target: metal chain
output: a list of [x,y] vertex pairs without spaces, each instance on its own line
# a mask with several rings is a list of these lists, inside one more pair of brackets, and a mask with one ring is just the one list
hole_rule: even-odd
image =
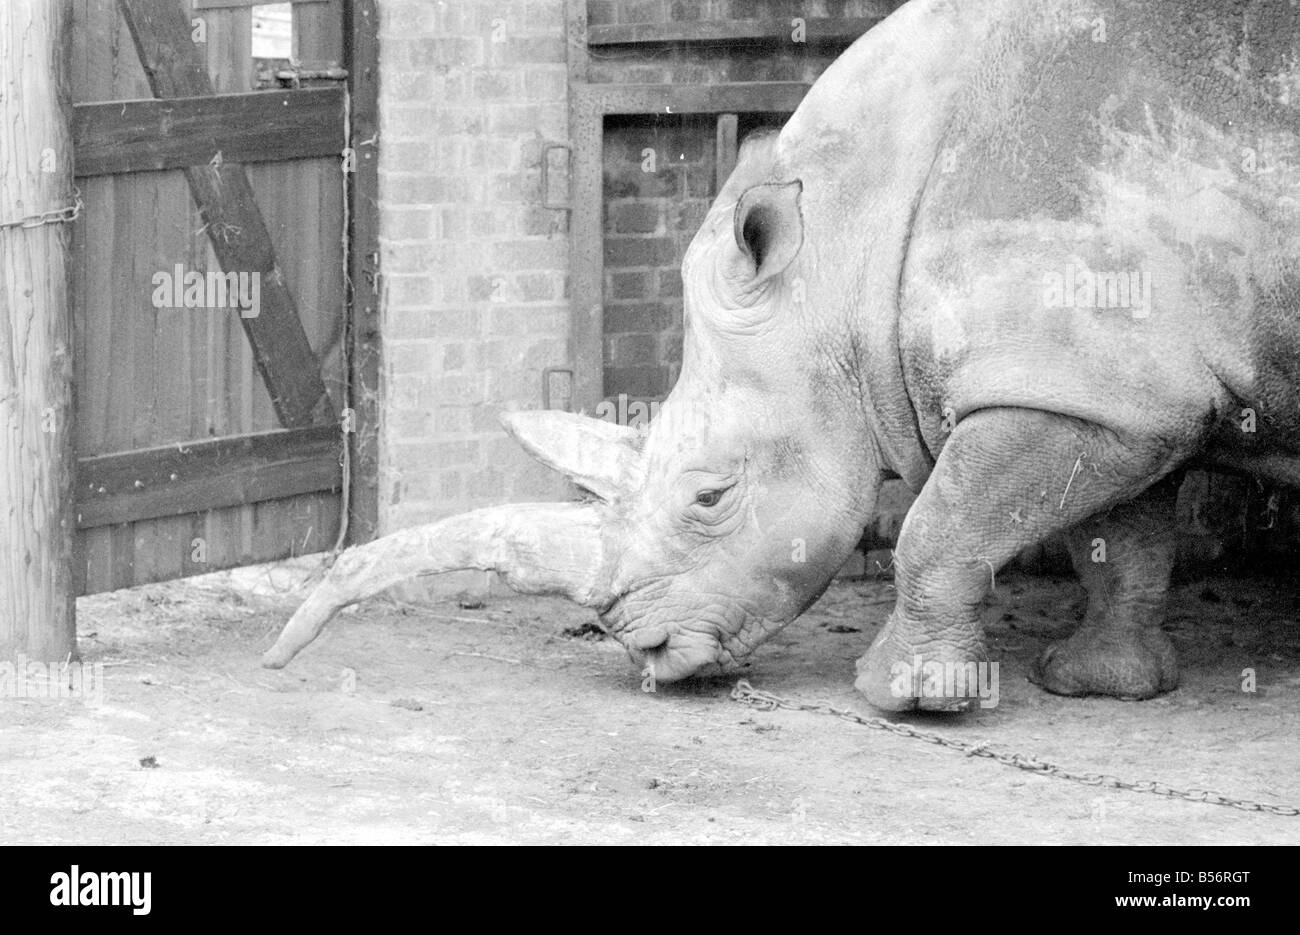
[[73,191],[74,203],[59,209],[44,212],[14,221],[0,222],[0,229],[17,227],[26,228],[31,228],[54,223],[70,223],[76,220],[84,206],[79,190],[74,187]]
[[731,698],[743,704],[762,710],[788,709],[829,715],[872,729],[880,730],[959,751],[970,757],[984,757],[1003,765],[1037,774],[1077,782],[1085,785],[1112,788],[1289,817],[1300,816],[1300,808],[1285,805],[1234,798],[1214,791],[1195,789],[1176,789],[1156,781],[1128,781],[1107,774],[1072,771],[1025,754],[992,750],[988,741],[974,742],[951,739],[942,735],[878,717],[865,717],[823,702],[799,702],[754,688],[748,681],[741,679],[731,693]]

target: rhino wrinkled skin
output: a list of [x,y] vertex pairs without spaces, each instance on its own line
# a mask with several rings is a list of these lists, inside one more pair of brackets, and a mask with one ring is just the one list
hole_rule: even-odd
[[[780,133],[749,140],[684,259],[685,341],[682,376],[646,433],[560,412],[511,412],[505,424],[528,450],[593,494],[584,504],[544,505],[545,531],[529,531],[512,506],[347,551],[266,659],[283,666],[336,609],[405,575],[463,567],[497,567],[521,590],[560,592],[593,608],[639,666],[665,682],[743,658],[817,599],[870,520],[882,477],[893,471],[919,493],[902,528],[895,555],[897,604],[858,666],[857,687],[879,709],[965,710],[971,699],[898,690],[898,665],[987,661],[978,610],[998,570],[1023,548],[1063,532],[1090,599],[1081,627],[1038,659],[1033,680],[1051,692],[1146,698],[1177,685],[1175,650],[1159,627],[1173,554],[1173,507],[1180,469],[1194,463],[1253,473],[1272,482],[1300,484],[1300,12],[1287,1],[913,0],[856,43],[827,70]],[[451,557],[433,540],[466,540]]]

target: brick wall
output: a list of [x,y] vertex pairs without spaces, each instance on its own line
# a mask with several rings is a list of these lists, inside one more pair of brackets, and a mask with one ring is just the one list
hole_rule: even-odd
[[381,0],[380,246],[385,294],[382,326],[385,343],[381,437],[380,524],[383,532],[505,500],[561,499],[567,491],[561,479],[529,459],[501,430],[497,414],[505,407],[539,407],[543,367],[564,364],[567,335],[567,220],[563,212],[540,208],[540,162],[543,142],[567,136],[567,82],[563,0]]
[[608,119],[606,129],[604,198],[605,202],[605,385],[607,395],[626,394],[631,397],[663,397],[676,381],[680,367],[682,346],[681,261],[715,194],[714,119],[695,116]]

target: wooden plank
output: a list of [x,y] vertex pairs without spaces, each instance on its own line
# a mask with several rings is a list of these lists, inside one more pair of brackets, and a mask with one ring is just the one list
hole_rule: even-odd
[[108,586],[105,590],[114,590],[133,586],[136,582],[135,575],[135,540],[133,524],[124,523],[106,527],[110,541],[107,574]]
[[[256,77],[250,66],[252,53],[251,9],[246,8],[225,8],[201,12],[202,17],[210,26],[204,55],[215,91],[225,93],[241,93],[253,90]],[[262,392],[251,345],[239,329],[227,328],[221,336],[225,341],[224,358],[227,362],[223,376],[224,403],[234,423],[243,432],[269,429],[275,425],[274,408]],[[229,567],[249,562],[253,557],[252,541],[255,507],[249,504],[206,512],[208,526],[207,549],[209,562]],[[250,176],[255,176],[276,165],[250,167]]]
[[[136,355],[137,424],[133,448],[146,448],[177,439],[191,439],[191,393],[193,360],[189,352],[189,334],[196,312],[184,308],[152,308],[152,302],[144,301],[141,275],[134,296],[121,298],[134,306],[130,309],[137,324],[146,326],[138,332],[137,344],[146,350]],[[177,226],[190,222],[189,201],[184,180],[176,171],[135,175],[131,180],[140,192],[147,189],[151,203],[134,208],[132,215],[137,224],[136,247],[139,271],[166,269],[168,262],[185,259],[183,252],[194,254],[194,237],[177,238]],[[189,529],[183,518],[171,517],[131,524],[132,576],[135,584],[178,576],[183,568],[182,538]],[[139,224],[141,218],[148,218],[152,223]]]
[[73,136],[77,177],[205,165],[219,152],[223,161],[244,163],[288,160],[339,155],[341,126],[344,118],[345,96],[342,88],[314,88],[279,92],[261,92],[189,98],[76,105],[73,117]]
[[604,115],[616,114],[713,113],[793,113],[811,85],[802,82],[772,81],[768,82],[736,82],[692,85],[674,84],[583,84],[572,89],[575,104],[581,114],[596,113]]
[[[129,432],[129,437],[118,450],[146,447],[157,442],[153,433],[158,415],[155,406],[159,398],[155,383],[159,365],[176,357],[174,350],[160,358],[156,355],[156,340],[161,310],[153,306],[143,287],[149,282],[138,272],[166,269],[164,252],[159,250],[159,234],[175,216],[178,206],[184,203],[184,194],[175,190],[176,174],[127,177],[127,184],[116,188],[121,197],[118,214],[119,228],[114,244],[115,254],[129,257],[127,284],[114,293],[111,301],[116,306],[115,315],[123,327],[114,342],[124,344],[130,364],[130,373],[117,381],[107,400],[109,406],[121,406],[127,416],[123,423]],[[172,182],[173,197],[167,197],[167,182]]]
[[[258,210],[246,172],[240,164],[225,163],[184,169],[214,251],[223,270],[258,273],[261,291],[261,308],[258,315],[240,319],[279,419],[284,427],[300,427],[319,422],[329,414],[330,402],[295,306],[279,269],[262,216]],[[213,89],[203,60],[190,39],[188,20],[180,4],[119,0],[154,94],[161,98],[205,96]]]
[[[210,9],[199,17],[207,26],[207,36],[199,54],[206,66],[213,90],[218,93],[238,93],[256,90],[256,79],[252,54],[252,11],[247,8]],[[170,95],[154,95],[164,97]]]
[[[252,10],[245,8],[208,9],[200,14],[208,24],[209,34],[203,53],[214,90],[221,93],[242,93],[254,90],[256,78],[252,65]],[[253,349],[241,329],[228,328],[221,334],[225,342],[224,355],[226,365],[223,377],[225,404],[239,432],[265,430],[274,427],[278,421],[263,382],[259,380]],[[230,566],[252,561],[255,506],[243,505],[209,512],[205,515],[212,518],[209,554]],[[250,175],[256,175],[276,165],[251,166]],[[213,252],[212,263],[217,262]]]
[[[773,19],[690,21],[589,26],[586,43],[590,46],[713,43],[721,42],[792,41],[796,27],[789,18]],[[854,41],[883,19],[887,11],[883,11],[878,16],[852,18],[803,17],[804,42],[810,44],[836,42],[848,44]]]
[[[283,271],[300,308],[303,327],[312,348],[321,362],[321,373],[334,405],[340,405],[345,396],[344,328],[345,282],[342,238],[344,181],[337,157],[285,163],[267,163],[247,168]],[[248,519],[253,536],[254,553],[287,555],[299,546],[307,526],[320,526],[321,519],[314,516],[300,524],[305,507],[285,501],[279,522],[273,516],[282,506],[264,502],[251,511]],[[274,426],[274,412],[259,405],[256,409],[257,425]],[[332,494],[321,494],[316,500],[325,501],[337,498]],[[330,410],[331,423],[337,424],[338,411]],[[311,238],[300,237],[302,229],[315,232]],[[328,531],[336,537],[337,527]]]
[[332,547],[337,536],[340,513],[339,497],[320,494],[311,494],[255,504],[250,508],[253,513],[251,556],[255,562],[293,557],[314,552],[325,552]]
[[379,520],[379,385],[383,343],[380,328],[378,178],[379,148],[379,16],[375,0],[350,0],[345,31],[344,66],[348,71],[351,109],[350,146],[353,156],[348,193],[348,256],[347,335],[349,366],[349,405],[353,412],[353,431],[350,435],[350,482],[347,523],[349,544],[363,543],[377,537]]
[[[194,10],[215,10],[235,8],[249,8],[269,3],[273,3],[277,0],[192,0]],[[329,0],[291,0],[295,7],[300,5],[329,2]]]
[[79,459],[77,467],[77,524],[82,529],[153,518],[175,516],[338,488],[341,480],[338,462],[339,432],[334,425],[279,430]]
[[150,97],[147,79],[134,51],[126,24],[114,0],[73,0],[73,47],[71,76],[74,103],[129,100]]
[[319,0],[315,4],[308,5],[295,3],[292,9],[293,37],[293,60],[305,70],[319,69],[341,65],[344,54],[344,19],[341,0]]
[[[74,340],[74,382],[76,394],[75,449],[79,454],[130,447],[126,439],[107,440],[113,421],[123,419],[130,403],[114,405],[109,397],[110,384],[117,379],[130,380],[132,374],[115,359],[123,343],[120,332],[113,326],[114,298],[130,276],[130,265],[114,252],[118,227],[118,191],[128,180],[99,176],[79,182],[86,208],[79,222],[73,226],[73,266],[76,272],[72,301]],[[147,95],[147,82],[134,54],[116,3],[108,0],[74,0],[73,92],[75,101],[115,99],[124,95],[116,95],[124,68],[119,67],[117,53],[124,36],[127,54],[121,58],[124,66],[136,61],[132,84]],[[108,534],[86,544],[87,566],[92,576],[102,573],[102,582],[109,581]]]
[[[268,226],[299,305],[307,336],[321,363],[321,372],[334,405],[330,415],[336,419],[346,397],[346,280],[344,236],[346,178],[340,170],[340,154],[345,144],[346,121],[342,115],[334,123],[336,146],[330,158],[264,166],[253,176],[260,203],[269,208]],[[331,492],[260,503],[252,507],[253,554],[258,555],[289,556],[331,547],[339,535],[340,496]],[[292,6],[292,57],[307,69],[338,68],[343,61],[344,13],[341,0]],[[269,190],[261,185],[272,176],[284,177],[278,188]],[[303,240],[297,231],[315,230],[316,236]],[[344,85],[319,83],[343,92]]]
[[738,150],[738,115],[733,113],[719,115],[717,121],[715,147],[716,151],[716,174],[714,195],[721,191],[725,183],[734,169],[736,163]]
[[[191,407],[192,361],[188,352],[189,332],[194,316],[214,313],[180,308],[156,308],[145,294],[146,276],[137,274],[134,295],[122,298],[129,303],[138,328],[135,383],[137,398],[135,435],[129,449],[144,448],[197,437],[191,430]],[[132,212],[137,223],[136,250],[140,261],[136,268],[142,271],[167,269],[167,262],[179,262],[185,257],[176,250],[192,238],[177,239],[173,224],[183,223],[189,213],[183,210],[188,201],[184,183],[176,172],[135,176],[134,182],[156,181],[163,183],[149,193],[157,202]],[[139,225],[139,219],[157,217],[161,223]]]
[[180,577],[184,567],[190,528],[189,516],[163,518],[132,524],[134,559],[132,573],[132,584],[137,585]]

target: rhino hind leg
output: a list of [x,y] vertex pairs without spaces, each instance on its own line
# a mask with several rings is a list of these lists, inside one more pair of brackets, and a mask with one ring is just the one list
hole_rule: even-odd
[[[1194,424],[1196,419],[1167,419],[1148,427],[1164,429],[1123,437],[1099,425],[1044,411],[1005,408],[976,411],[961,421],[947,440],[931,474],[905,520],[895,552],[896,603],[888,621],[858,665],[857,687],[872,705],[885,710],[961,711],[989,705],[969,691],[970,679],[951,683],[968,691],[948,692],[949,672],[985,663],[991,676],[997,672],[988,661],[980,617],[981,603],[996,581],[996,571],[1022,549],[1136,497],[1193,451],[1197,439],[1180,435],[1174,426]],[[1159,651],[1158,639],[1145,630],[1128,649]],[[946,681],[938,692],[929,671],[943,675]]]
[[1051,693],[1069,696],[1102,695],[1137,701],[1175,689],[1179,681],[1175,647],[1161,629],[1167,592],[1175,552],[1174,509],[1181,472],[1175,473],[1130,502],[1118,506],[1073,528],[1067,534],[1071,559],[1089,598],[1084,620],[1073,634],[1048,646],[1039,657],[1030,679]]

